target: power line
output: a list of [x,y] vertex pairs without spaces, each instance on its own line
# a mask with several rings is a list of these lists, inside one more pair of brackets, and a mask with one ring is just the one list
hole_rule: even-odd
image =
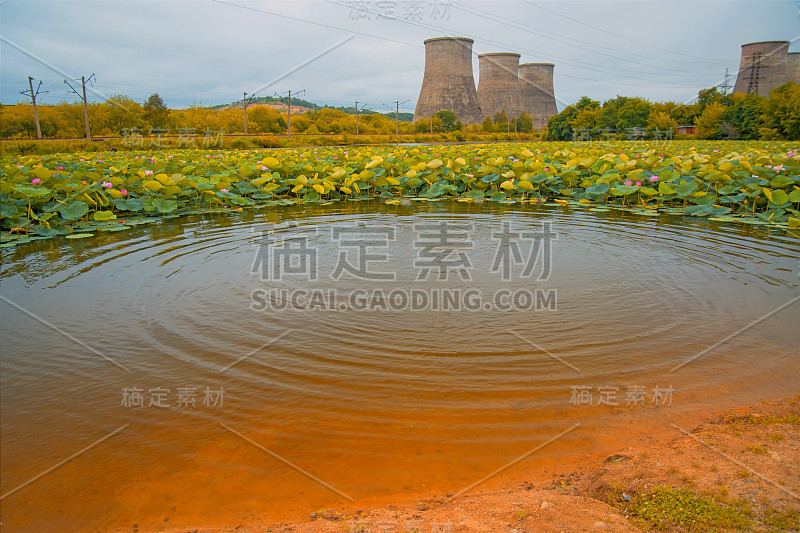
[[[402,23],[420,27],[432,31],[447,33],[454,33],[449,29],[418,22],[393,17],[391,19]],[[540,53],[521,47],[482,38],[478,38],[479,41],[509,50],[517,50],[527,52],[536,55],[540,55]],[[352,6],[333,0],[326,0],[327,2],[352,9],[357,9],[366,13],[379,14],[372,10],[361,6]],[[660,80],[655,80],[627,75],[622,78],[637,79],[659,84],[664,83]],[[601,73],[614,75],[616,74],[605,71],[589,67],[583,67],[576,65],[579,68],[596,71]],[[562,59],[567,63],[573,63],[575,62],[551,55],[549,56]],[[625,58],[617,58],[614,56],[608,56],[618,59],[625,61]],[[571,45],[580,48],[584,48],[576,45]],[[603,55],[608,55],[601,52],[597,52]],[[674,86],[674,88],[682,88],[679,86]]]
[[[220,0],[211,0],[217,3],[296,21],[342,31],[346,31],[356,34],[390,42],[421,48],[423,46],[385,37],[309,20],[273,12],[261,9],[237,4]],[[575,60],[571,61],[558,56],[549,55],[548,57],[559,59],[580,69],[596,71],[600,73],[624,78],[637,79],[657,84],[652,87],[670,88],[685,88],[696,87],[692,85],[675,85],[667,86],[660,80],[654,80],[625,75],[621,76],[615,73],[579,65],[578,63],[588,63]],[[418,26],[428,30],[443,31],[447,33],[445,29],[394,18],[394,20]],[[505,44],[483,39],[481,41],[491,44],[496,44],[503,47],[510,47]],[[595,79],[590,80],[596,82],[610,84],[614,84],[618,82]],[[352,8],[352,6],[335,2],[330,2],[345,7]],[[522,51],[538,55],[538,53],[523,48]],[[702,76],[707,74],[696,73],[695,76]],[[370,12],[360,7],[360,11]],[[644,87],[651,87],[651,86],[638,85]],[[559,73],[558,76],[566,76]],[[379,15],[385,17],[384,13]]]
[[[498,19],[505,24],[512,24],[517,26],[517,28],[535,35],[552,40],[587,51],[620,60],[649,67],[654,67],[662,70],[674,72],[684,72],[686,71],[660,67],[623,57],[614,56],[591,48],[586,48],[560,39],[557,37],[564,37],[570,40],[597,48],[603,48],[625,54],[626,52],[588,42],[573,38],[567,37],[560,33],[555,33],[515,21],[477,8],[465,6],[454,2],[453,6],[465,12],[485,18],[493,18]],[[541,32],[548,35],[543,35],[537,32]],[[655,74],[653,73],[644,73],[647,74]]]
[[288,19],[311,24],[332,29],[349,32],[360,35],[388,41],[409,46],[420,47],[420,45],[406,42],[357,31],[326,24],[278,13],[268,11],[261,9],[241,5],[221,0],[212,0],[213,2],[267,14]]
[[[623,36],[583,22],[581,21],[545,8],[534,3],[529,0],[523,0],[524,2],[537,8],[548,12],[601,32],[644,46],[674,54],[692,58],[701,59],[705,62],[734,61],[735,60],[723,60],[707,58],[705,59],[699,56],[695,56],[674,51],[634,40]],[[672,60],[664,58],[664,61],[680,62],[678,60]]]

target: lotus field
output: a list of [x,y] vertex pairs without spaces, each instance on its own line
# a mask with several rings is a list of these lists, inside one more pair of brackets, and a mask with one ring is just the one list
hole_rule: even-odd
[[580,204],[596,211],[623,209],[642,216],[679,215],[793,230],[800,226],[800,147],[795,143],[673,141],[668,143],[541,143],[474,145],[343,147],[263,151],[187,150],[68,154],[2,159],[0,170],[0,223],[3,248],[45,237],[87,238],[97,231],[122,231],[134,225],[189,213],[219,212],[259,207],[278,209],[287,205],[369,200],[393,205],[427,201],[492,202],[511,204]]

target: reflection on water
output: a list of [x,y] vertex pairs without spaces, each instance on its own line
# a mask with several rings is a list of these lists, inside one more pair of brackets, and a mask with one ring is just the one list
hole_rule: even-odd
[[[442,203],[394,207],[358,203],[326,207],[312,206],[176,219],[81,241],[43,240],[2,252],[2,456],[3,525],[12,531],[114,530],[240,525],[265,517],[289,518],[348,503],[344,494],[363,506],[408,496],[453,493],[579,422],[580,426],[488,484],[535,477],[578,458],[601,454],[672,430],[670,422],[689,424],[717,409],[797,391],[800,375],[798,305],[791,305],[676,371],[676,366],[799,294],[800,240],[760,230],[664,217],[651,218],[564,208]],[[380,306],[353,310],[354,294],[462,294],[470,289],[484,299],[477,310]],[[315,250],[317,280],[306,272],[261,279],[257,256],[302,245]],[[521,239],[517,254],[500,233],[541,233],[543,221],[552,225],[551,266],[545,276],[543,246],[531,278],[520,275],[534,245]],[[265,308],[252,298],[255,291],[310,295],[317,291],[327,304],[304,310]],[[551,295],[547,306],[501,310],[491,304],[497,291]],[[421,242],[420,234],[444,222],[463,231],[444,253]],[[394,272],[394,280],[359,279],[348,272],[332,277],[343,255],[358,275],[361,253],[371,253],[370,272]],[[364,227],[388,232],[388,246],[361,248],[348,242]],[[466,272],[420,274],[420,256],[438,264],[467,257]],[[5,494],[92,443],[91,448],[17,492]],[[500,253],[513,262],[510,280],[490,270]],[[332,491],[251,443],[247,439],[335,487]],[[7,303],[12,302],[52,325],[47,325]]]

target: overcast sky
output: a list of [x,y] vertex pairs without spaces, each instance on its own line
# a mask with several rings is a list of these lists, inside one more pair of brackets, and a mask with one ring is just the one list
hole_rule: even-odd
[[424,72],[424,39],[439,36],[465,36],[475,39],[474,74],[478,84],[478,53],[509,51],[521,53],[521,62],[555,62],[555,93],[561,109],[585,95],[602,101],[620,94],[657,100],[691,101],[699,89],[722,83],[726,67],[735,79],[743,43],[767,40],[793,40],[790,51],[800,51],[800,5],[799,1],[611,1],[333,0],[295,1],[195,0],[159,2],[139,0],[71,1],[4,0],[0,8],[0,85],[3,104],[24,100],[19,91],[28,87],[28,75],[43,81],[40,103],[76,102],[62,79],[95,73],[94,100],[121,93],[141,102],[157,91],[171,108],[226,103],[241,98],[244,91],[265,96],[304,89],[303,99],[326,104],[352,106],[354,99],[380,111],[396,100],[410,100],[402,107],[413,112]]

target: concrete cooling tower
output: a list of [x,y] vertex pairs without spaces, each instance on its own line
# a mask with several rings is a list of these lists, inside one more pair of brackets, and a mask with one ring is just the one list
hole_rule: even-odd
[[787,53],[787,75],[788,81],[792,81],[796,84],[800,85],[800,52],[796,52],[792,53]]
[[519,70],[520,53],[490,53],[479,55],[479,73],[478,96],[481,108],[481,120],[488,117],[493,119],[496,113],[505,110],[507,116],[512,119],[521,114],[520,101]]
[[771,90],[789,81],[787,74],[787,60],[789,41],[768,41],[743,44],[739,71],[734,87],[734,92],[748,94],[753,93],[768,97]]
[[521,112],[526,112],[532,117],[534,129],[539,130],[546,126],[550,117],[557,114],[557,108],[554,93],[553,77],[554,63],[526,63],[519,65],[519,84],[521,108]]
[[425,40],[425,67],[423,81],[414,116],[414,121],[430,117],[441,110],[453,111],[463,123],[468,124],[479,122],[478,99],[472,69],[472,39],[455,37],[439,37]]

